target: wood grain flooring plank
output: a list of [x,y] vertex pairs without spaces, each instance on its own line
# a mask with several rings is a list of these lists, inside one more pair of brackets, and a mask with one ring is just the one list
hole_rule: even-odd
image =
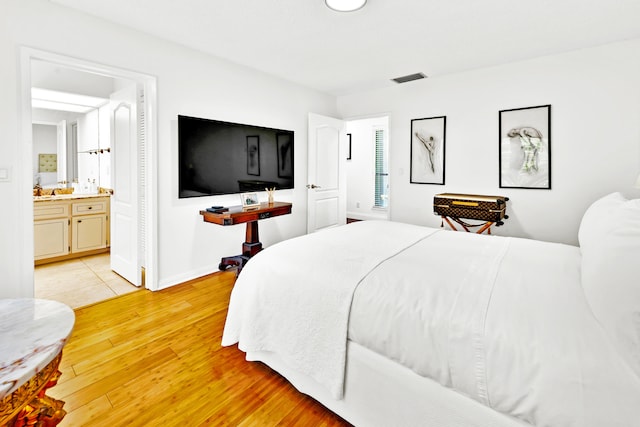
[[65,401],[68,414],[60,427],[90,426],[94,427],[179,426],[257,426],[261,425],[348,426],[346,422],[309,397],[300,393],[281,376],[262,363],[245,361],[245,354],[235,346],[221,347],[221,338],[230,296],[235,280],[235,272],[217,273],[157,292],[141,290],[76,310],[76,327],[65,349],[61,369],[63,374],[59,384],[48,391],[51,396]]

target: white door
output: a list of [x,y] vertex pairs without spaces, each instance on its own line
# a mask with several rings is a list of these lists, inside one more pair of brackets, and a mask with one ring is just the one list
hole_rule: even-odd
[[111,174],[114,193],[111,198],[111,269],[136,286],[141,286],[141,271],[138,247],[138,214],[137,191],[138,176],[137,145],[137,121],[136,84],[111,94]]
[[345,171],[346,159],[346,137],[344,121],[338,119],[310,113],[308,127],[308,179],[307,183],[308,203],[307,232],[311,233],[326,228],[346,223],[346,175]]

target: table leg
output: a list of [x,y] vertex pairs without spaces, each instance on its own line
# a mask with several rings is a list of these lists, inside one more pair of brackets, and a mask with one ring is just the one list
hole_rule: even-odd
[[259,252],[262,248],[262,244],[259,240],[258,221],[251,221],[246,224],[246,232],[245,241],[242,246],[242,252],[244,256],[252,257]]
[[491,234],[491,232],[490,227],[495,223],[491,222],[486,222],[477,232],[477,234],[481,234],[486,230],[487,230],[487,234]]
[[242,254],[237,256],[223,257],[219,265],[219,270],[223,271],[230,267],[237,267],[238,274],[240,272],[249,259],[262,250],[262,244],[259,239],[258,221],[246,222],[246,228],[245,241],[242,245]]

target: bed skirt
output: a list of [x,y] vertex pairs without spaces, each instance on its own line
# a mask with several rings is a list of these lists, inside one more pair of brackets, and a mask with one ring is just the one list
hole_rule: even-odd
[[422,427],[515,427],[530,426],[530,424],[497,412],[463,395],[445,387],[432,380],[418,375],[409,369],[353,342],[348,341],[344,399],[338,401],[332,397],[327,389],[308,377],[290,369],[278,355],[270,352],[249,352],[246,356],[247,361],[261,361],[282,375],[301,392],[310,396],[352,424],[359,427],[400,425]]

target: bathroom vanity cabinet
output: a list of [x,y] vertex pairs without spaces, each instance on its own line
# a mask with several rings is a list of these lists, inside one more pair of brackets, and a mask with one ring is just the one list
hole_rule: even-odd
[[110,195],[67,195],[34,197],[34,258],[36,264],[40,264],[109,251],[109,236],[110,232],[109,221]]

